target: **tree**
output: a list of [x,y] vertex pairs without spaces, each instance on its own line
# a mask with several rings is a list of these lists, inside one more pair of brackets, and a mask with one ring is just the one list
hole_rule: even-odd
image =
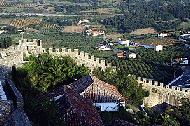
[[165,126],[180,126],[180,123],[179,122],[175,120],[176,119],[171,116],[167,114],[163,114],[165,115],[162,115],[163,123],[162,125]]
[[134,76],[130,75],[125,71],[122,69],[118,70],[114,70],[110,68],[108,68],[104,71],[103,71],[100,69],[95,69],[93,72],[93,74],[97,76],[100,79],[116,86],[121,94],[125,97],[127,98],[128,102],[137,106],[142,104],[143,100],[143,98],[149,95],[148,92],[142,89],[142,85],[139,85],[136,80]]
[[90,70],[83,65],[79,65],[79,67],[71,57],[53,57],[47,54],[42,55],[37,56],[39,57],[31,56],[28,58],[28,62],[21,67],[22,68],[15,69],[15,67],[12,67],[12,78],[15,83],[17,87],[23,95],[23,97],[25,105],[25,111],[34,125],[42,126],[46,125],[57,126],[63,126],[67,125],[67,120],[58,109],[57,105],[54,101],[50,100],[50,98],[48,94],[57,86],[69,84],[75,80],[73,79],[78,79],[89,74]]
[[3,37],[1,38],[0,39],[0,48],[6,48],[12,45],[12,39],[9,37]]
[[29,62],[25,64],[24,63],[23,69],[28,72],[28,77],[30,80],[32,85],[39,90],[44,91],[46,91],[52,87],[56,86],[58,84],[68,83],[76,78],[80,78],[82,76],[88,75],[89,73],[89,69],[82,65],[83,66],[77,66],[73,59],[72,59],[69,57],[54,57],[54,58],[49,55],[45,54],[44,54],[37,57],[31,56],[29,58]]

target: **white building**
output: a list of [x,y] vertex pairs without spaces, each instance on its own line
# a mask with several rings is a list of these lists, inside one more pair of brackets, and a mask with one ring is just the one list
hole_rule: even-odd
[[5,33],[8,31],[2,30],[0,30],[0,34]]
[[94,37],[98,36],[102,36],[103,35],[104,37],[105,33],[103,30],[96,30],[88,29],[87,31],[86,29],[86,33],[89,37],[90,35]]
[[159,37],[163,38],[168,36],[168,34],[166,33],[162,33],[158,34],[158,36]]
[[76,24],[78,25],[83,24],[90,23],[90,21],[86,19],[82,20],[81,20]]
[[118,111],[119,109],[119,103],[113,102],[109,102],[111,103],[108,102],[106,103],[95,103],[93,104],[95,107],[100,108],[101,111]]
[[[91,84],[84,89],[80,95],[88,99],[91,99],[93,101],[93,105],[98,108],[101,110],[99,111],[118,111],[120,106],[123,106],[125,109],[125,100],[123,96],[119,93],[118,89],[114,86],[104,82],[95,77],[92,77],[93,81],[92,84]],[[83,86],[85,85],[84,83]]]
[[188,40],[190,40],[190,34],[182,34],[184,35],[180,35],[179,40],[185,42]]
[[189,60],[182,60],[184,61],[180,64],[188,65],[189,64]]
[[130,53],[129,56],[129,58],[134,58],[134,60],[137,56],[138,55],[134,53]]
[[105,46],[107,45],[103,45],[101,46],[100,46],[98,50],[108,51],[113,49],[110,49],[112,48]]
[[124,40],[119,40],[118,42],[119,44],[129,46],[130,42],[130,40],[126,40],[122,41]]
[[189,63],[189,62],[188,58],[181,58],[180,60],[180,64],[184,65],[188,65]]
[[104,35],[105,35],[105,32],[103,31],[93,31],[91,32],[93,37]]
[[163,46],[162,45],[159,45],[155,46],[155,51],[157,51],[158,52],[163,50]]

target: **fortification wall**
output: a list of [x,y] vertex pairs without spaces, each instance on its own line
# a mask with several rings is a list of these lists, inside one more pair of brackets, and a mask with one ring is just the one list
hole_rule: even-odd
[[17,89],[15,85],[10,79],[6,79],[6,81],[5,79],[6,83],[10,89],[10,91],[13,92],[11,93],[15,95],[11,96],[15,98],[12,98],[16,101],[14,101],[16,104],[16,108],[22,110],[24,109],[24,103],[23,98],[21,94]]
[[14,110],[12,112],[9,116],[9,117],[6,121],[6,122],[5,126],[9,126],[14,123],[16,126],[32,126],[31,123],[28,118],[25,112],[24,111],[24,102],[23,98],[21,94],[17,89],[15,85],[11,80],[7,79],[5,81],[8,87],[12,93],[10,94],[12,94],[11,98],[12,96],[14,106]]
[[108,67],[111,67],[111,64],[106,62],[105,60],[98,58],[97,59],[94,55],[90,55],[90,54],[83,51],[79,51],[78,49],[74,49],[62,48],[43,48],[42,45],[42,41],[37,39],[31,40],[23,39],[25,40],[20,40],[17,49],[22,50],[25,55],[28,56],[31,54],[36,54],[36,55],[44,53],[49,53],[50,55],[57,56],[69,56],[76,60],[77,64],[80,65],[84,64],[86,66],[90,69],[93,70],[94,68],[101,67],[103,71],[104,70]]
[[[98,59],[100,58],[94,58],[96,57],[92,55],[88,55],[90,54],[83,51],[79,51],[78,49],[71,50],[73,49],[61,48],[43,48],[42,45],[42,41],[37,39],[31,40],[24,39],[19,41],[19,45],[16,47],[12,48],[14,52],[15,50],[20,51],[22,54],[18,56],[22,57],[18,59],[16,63],[23,62],[23,58],[24,58],[23,54],[26,54],[24,55],[36,54],[36,55],[44,53],[48,53],[54,56],[69,56],[76,60],[77,64],[83,64],[88,67],[92,70],[97,67],[101,67],[104,71],[107,67],[115,67],[103,60]],[[184,98],[190,98],[190,89],[186,89],[175,86],[171,86],[149,79],[138,77],[137,80],[139,84],[142,84],[143,88],[149,91],[150,92],[150,96],[146,98],[145,98],[144,102],[147,106],[151,107],[158,104],[163,104],[161,103],[165,102],[172,105],[180,105],[179,99]]]
[[[178,105],[180,105],[180,101],[178,101],[182,98],[190,98],[190,89],[186,89],[175,86],[171,86],[160,83],[156,81],[149,79],[138,77],[137,80],[140,85],[141,83],[144,89],[149,91],[150,93],[149,97],[145,98],[144,101],[145,104],[150,107],[154,106],[158,104],[161,104],[165,102],[169,104],[177,106]],[[84,51],[80,51],[77,49],[71,50],[73,49],[61,48],[51,48],[45,49],[47,48],[42,48],[42,44],[41,40],[39,45],[33,44],[38,47],[32,52],[37,54],[48,53],[54,56],[69,56],[75,59],[78,65],[79,64],[83,64],[88,67],[92,70],[97,67],[99,67],[103,69],[104,70],[108,67],[114,67],[110,65],[112,64],[107,64],[105,60],[101,60],[92,55],[90,57],[89,53],[85,53]],[[27,48],[26,52],[27,51],[30,51],[34,49],[34,47],[33,46],[29,46],[32,48]],[[39,40],[35,40],[31,42],[29,43],[35,43]],[[26,42],[29,40],[23,40]]]
[[144,105],[145,103],[148,107],[152,107],[158,104],[167,103],[174,106],[178,106],[181,105],[180,100],[182,98],[190,98],[190,89],[178,87],[176,86],[172,86],[166,85],[157,81],[155,81],[151,79],[144,78],[138,77],[137,80],[139,84],[142,84],[142,87],[146,90],[148,90],[150,94],[148,98],[147,96],[144,101]]
[[95,58],[95,56],[93,55],[89,55],[89,53],[85,53],[84,51],[80,51],[77,49],[71,50],[73,49],[59,48],[61,49],[57,48],[53,49],[54,48],[47,48],[49,49],[42,48],[42,53],[46,52],[52,55],[57,56],[69,56],[75,59],[78,65],[79,64],[83,64],[92,70],[97,67],[101,67],[104,71],[107,67],[111,67],[111,64],[107,64],[105,60],[100,60],[99,58]]
[[[176,106],[180,105],[180,99],[183,98],[190,98],[190,89],[186,89],[175,86],[172,86],[166,85],[150,79],[138,77],[137,80],[138,83],[142,85],[144,89],[149,91],[150,93],[149,97],[148,97],[144,99],[144,103],[149,107],[152,107],[158,104],[161,104],[165,102],[172,105]],[[92,55],[91,57],[89,54],[82,51],[81,52],[77,49],[71,50],[73,49],[61,48],[52,48],[46,49],[41,47],[40,51],[42,52],[40,53],[48,53],[55,56],[70,56],[75,59],[78,64],[83,64],[88,67],[92,70],[97,67],[101,67],[104,71],[107,67],[115,67],[110,65],[112,64],[107,64],[105,60],[101,60],[98,58],[96,58]]]

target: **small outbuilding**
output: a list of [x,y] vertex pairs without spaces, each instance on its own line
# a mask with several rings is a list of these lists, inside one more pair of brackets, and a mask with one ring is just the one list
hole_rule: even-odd
[[129,56],[129,58],[131,58],[135,59],[137,56],[137,54],[135,53],[130,53]]
[[158,52],[163,50],[163,46],[162,45],[159,45],[155,46],[155,51],[157,51]]
[[130,42],[130,40],[120,40],[119,39],[118,44],[129,46]]

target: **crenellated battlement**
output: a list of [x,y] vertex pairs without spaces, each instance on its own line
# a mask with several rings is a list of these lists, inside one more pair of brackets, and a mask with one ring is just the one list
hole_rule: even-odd
[[139,84],[142,84],[142,86],[147,86],[147,85],[152,87],[156,87],[161,89],[173,91],[180,91],[181,92],[190,94],[190,89],[186,88],[182,88],[177,86],[172,86],[161,83],[157,81],[155,81],[151,79],[144,78],[140,77],[138,77],[137,80]]
[[[35,46],[40,47],[37,49],[40,49],[40,53],[48,53],[54,56],[69,56],[75,59],[78,65],[79,64],[83,64],[88,67],[92,70],[97,67],[101,67],[104,71],[107,67],[111,67],[116,68],[110,64],[112,63],[107,63],[106,60],[103,60],[99,58],[94,56],[95,55],[88,55],[90,54],[83,51],[79,51],[79,49],[60,48],[42,48],[42,41],[40,40],[35,39],[31,40],[23,39],[25,40],[21,40],[18,42],[23,41],[24,43],[28,43],[26,45],[33,43],[33,46]],[[170,86],[159,82],[154,80],[140,77],[137,77],[137,79],[138,83],[143,85],[144,86],[148,86],[155,87],[166,90],[174,91],[178,91],[190,94],[190,89],[183,88],[175,86]],[[30,49],[30,46],[29,48],[27,51],[31,50]],[[33,47],[31,48],[34,49]],[[36,44],[37,43],[39,44]]]
[[[13,57],[9,63],[14,64],[16,64],[23,63],[24,55],[28,56],[32,54],[37,55],[45,53],[47,53],[53,56],[69,56],[73,58],[79,66],[80,65],[84,65],[90,69],[92,72],[95,68],[99,67],[103,69],[101,70],[104,70],[109,67],[112,67],[114,70],[116,67],[111,65],[111,63],[107,63],[106,60],[103,60],[90,54],[83,51],[79,51],[79,49],[59,48],[43,48],[42,46],[42,42],[41,40],[33,39],[34,40],[22,39],[24,40],[19,40],[19,45],[15,48],[14,46],[13,50],[10,46],[10,49],[14,52],[18,52],[21,54],[15,58]],[[151,107],[155,105],[164,103],[165,102],[172,105],[180,105],[179,99],[184,98],[190,98],[190,89],[178,87],[179,86],[172,86],[161,83],[152,79],[143,78],[141,77],[137,77],[137,82],[142,85],[143,89],[147,90],[150,92],[150,96],[144,99],[144,103]],[[12,59],[16,59],[17,60],[12,60]],[[8,63],[3,63],[6,64]]]
[[83,51],[79,51],[78,49],[60,48],[43,48],[42,46],[42,42],[41,40],[33,39],[34,40],[22,39],[24,40],[19,40],[19,47],[22,48],[23,52],[28,56],[31,54],[36,54],[36,55],[44,53],[47,53],[54,56],[69,56],[75,59],[78,65],[79,64],[83,64],[89,68],[90,68],[92,72],[96,67],[101,67],[103,71],[104,70],[108,67],[110,67],[112,66],[111,63],[107,64],[106,61],[96,57],[94,55],[90,55],[90,54]]
[[152,107],[159,104],[166,103],[174,106],[178,106],[182,104],[181,103],[180,99],[185,98],[190,98],[190,89],[178,87],[179,86],[172,86],[164,84],[154,80],[140,77],[137,78],[138,84],[142,84],[143,89],[149,91],[150,95],[144,99],[144,104],[148,106],[148,107]]
[[[78,49],[73,49],[75,50],[64,48],[54,48],[56,49],[50,48],[46,49],[42,48],[42,53],[48,53],[52,55],[59,56],[69,56],[76,59],[77,62],[79,62],[79,64],[83,64],[90,68],[92,70],[97,67],[101,67],[104,71],[107,67],[111,67],[113,65],[109,64],[111,63],[107,64],[106,61],[99,58],[96,58],[94,55],[90,55],[90,54],[83,51],[79,51]],[[44,51],[44,50],[48,50],[49,51]]]
[[22,45],[24,43],[28,45],[26,46],[42,46],[42,40],[36,39],[21,39],[23,40],[19,40],[19,45]]

